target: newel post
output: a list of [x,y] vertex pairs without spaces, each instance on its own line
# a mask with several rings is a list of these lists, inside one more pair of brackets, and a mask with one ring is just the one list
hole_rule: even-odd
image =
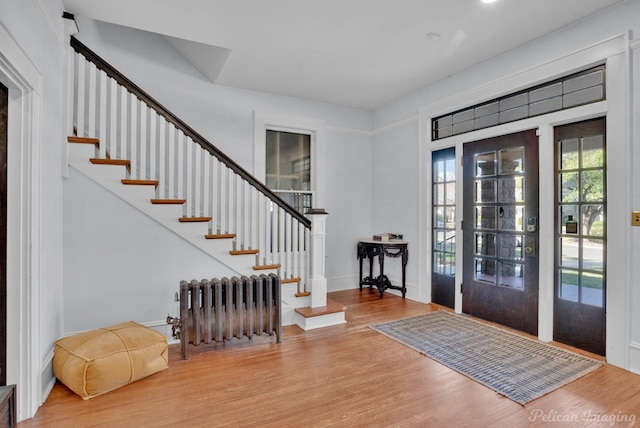
[[325,259],[326,237],[326,217],[328,214],[324,209],[318,208],[308,210],[305,214],[311,220],[310,267],[311,308],[327,306],[327,282],[325,274]]

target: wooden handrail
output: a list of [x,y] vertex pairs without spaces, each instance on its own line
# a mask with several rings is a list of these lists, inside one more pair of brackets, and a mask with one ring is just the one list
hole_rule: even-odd
[[262,193],[309,229],[311,228],[311,221],[292,207],[270,189],[207,140],[183,121],[147,93],[99,56],[76,38],[72,36],[70,43],[72,48],[117,82],[158,113],[216,158]]

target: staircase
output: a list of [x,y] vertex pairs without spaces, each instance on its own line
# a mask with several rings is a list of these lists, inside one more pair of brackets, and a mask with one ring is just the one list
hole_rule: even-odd
[[[74,51],[70,83],[72,90],[69,115],[73,118],[73,133],[68,138],[68,165],[94,181],[240,275],[276,273],[282,278],[283,325],[296,323],[306,329],[344,322],[344,307],[326,301],[326,282],[312,265],[311,221],[298,212],[178,118],[76,39],[72,37],[71,44]],[[312,300],[312,282],[325,286],[317,292],[325,294]],[[320,302],[320,307],[311,308],[312,302]]]

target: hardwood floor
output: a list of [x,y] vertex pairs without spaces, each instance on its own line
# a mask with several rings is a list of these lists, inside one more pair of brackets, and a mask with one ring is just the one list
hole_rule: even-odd
[[349,290],[329,294],[330,298],[347,306],[347,324],[305,332],[295,326],[285,326],[282,344],[267,343],[244,346],[233,345],[206,352],[195,351],[187,362],[181,359],[178,346],[171,346],[169,369],[85,402],[59,383],[34,418],[21,422],[19,428],[44,427],[235,427],[248,426],[271,427],[432,427],[613,426],[634,426],[640,413],[640,377],[608,364],[598,370],[524,406],[510,400],[391,339],[368,328],[371,323],[407,317],[441,309],[438,305],[426,305],[388,294],[382,299],[368,291]]

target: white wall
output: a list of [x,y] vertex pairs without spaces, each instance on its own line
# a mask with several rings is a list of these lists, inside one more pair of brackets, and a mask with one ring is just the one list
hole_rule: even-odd
[[[501,132],[506,133],[507,127],[472,133],[465,137],[447,139],[431,144],[429,134],[429,118],[500,96],[574,70],[578,67],[599,61],[607,61],[609,74],[608,101],[600,111],[608,115],[609,205],[608,301],[607,356],[613,364],[640,372],[640,328],[636,317],[632,323],[631,314],[640,304],[640,293],[631,268],[640,251],[638,231],[629,226],[628,215],[632,206],[638,209],[640,202],[637,187],[632,185],[637,178],[638,156],[633,159],[633,165],[628,162],[638,143],[638,118],[634,117],[633,140],[629,139],[630,107],[628,78],[629,68],[628,35],[630,30],[637,36],[640,25],[640,0],[631,0],[474,67],[375,110],[373,114],[373,131],[372,162],[375,167],[388,164],[392,147],[414,147],[392,157],[395,168],[415,169],[417,152],[422,161],[421,170],[409,178],[404,174],[388,174],[374,167],[372,201],[394,201],[395,209],[374,209],[372,224],[375,228],[398,223],[397,215],[410,218],[419,213],[417,223],[410,227],[411,233],[417,230],[420,237],[407,236],[421,250],[412,252],[408,267],[408,277],[419,284],[418,296],[427,302],[430,298],[430,273],[423,268],[428,265],[429,251],[428,215],[429,181],[428,161],[431,149],[454,144],[460,149],[463,142]],[[542,119],[530,122],[529,126],[542,128],[542,140],[548,149],[547,134],[554,124],[572,120],[571,114],[580,119],[595,113],[601,107],[594,107],[594,111],[585,110],[552,119]],[[552,308],[544,307],[541,311],[543,339],[548,340],[552,321]],[[541,289],[546,294],[540,298],[549,305],[548,293],[553,289],[545,272],[541,272]],[[621,40],[627,47],[607,52],[602,41]],[[396,190],[407,187],[406,179],[421,180],[410,184],[405,198],[399,198]],[[553,219],[552,203],[546,202],[551,213],[546,219]],[[637,86],[639,67],[632,71]],[[419,197],[414,198],[415,186],[419,187]],[[637,89],[634,93],[634,103],[638,105]],[[545,159],[553,159],[546,152]]]
[[[419,137],[417,120],[410,118],[407,122],[376,130],[373,135],[372,150],[372,209],[373,218],[372,225],[373,233],[400,233],[408,243],[409,260],[407,266],[406,284],[408,298],[417,299],[418,286],[417,267],[420,262],[418,255],[418,211],[415,207],[419,199],[419,147],[416,143]],[[387,258],[384,267],[385,273],[394,285],[400,285],[402,276],[400,259]],[[389,291],[399,295],[400,291]]]
[[18,419],[31,418],[55,381],[50,368],[54,340],[60,337],[62,328],[62,206],[61,149],[63,133],[61,125],[62,94],[61,90],[64,29],[62,14],[63,9],[60,1],[20,0],[0,1],[0,29],[3,34],[0,41],[0,53],[3,62],[10,64],[7,73],[0,72],[0,80],[10,88],[9,135],[9,169],[8,270],[8,383],[18,383]]
[[220,263],[90,179],[72,168],[64,189],[64,228],[65,232],[64,249],[64,335],[111,325],[131,320],[148,326],[168,335],[170,330],[166,323],[166,315],[179,316],[179,307],[174,298],[181,280],[194,280],[230,277],[237,274]]

